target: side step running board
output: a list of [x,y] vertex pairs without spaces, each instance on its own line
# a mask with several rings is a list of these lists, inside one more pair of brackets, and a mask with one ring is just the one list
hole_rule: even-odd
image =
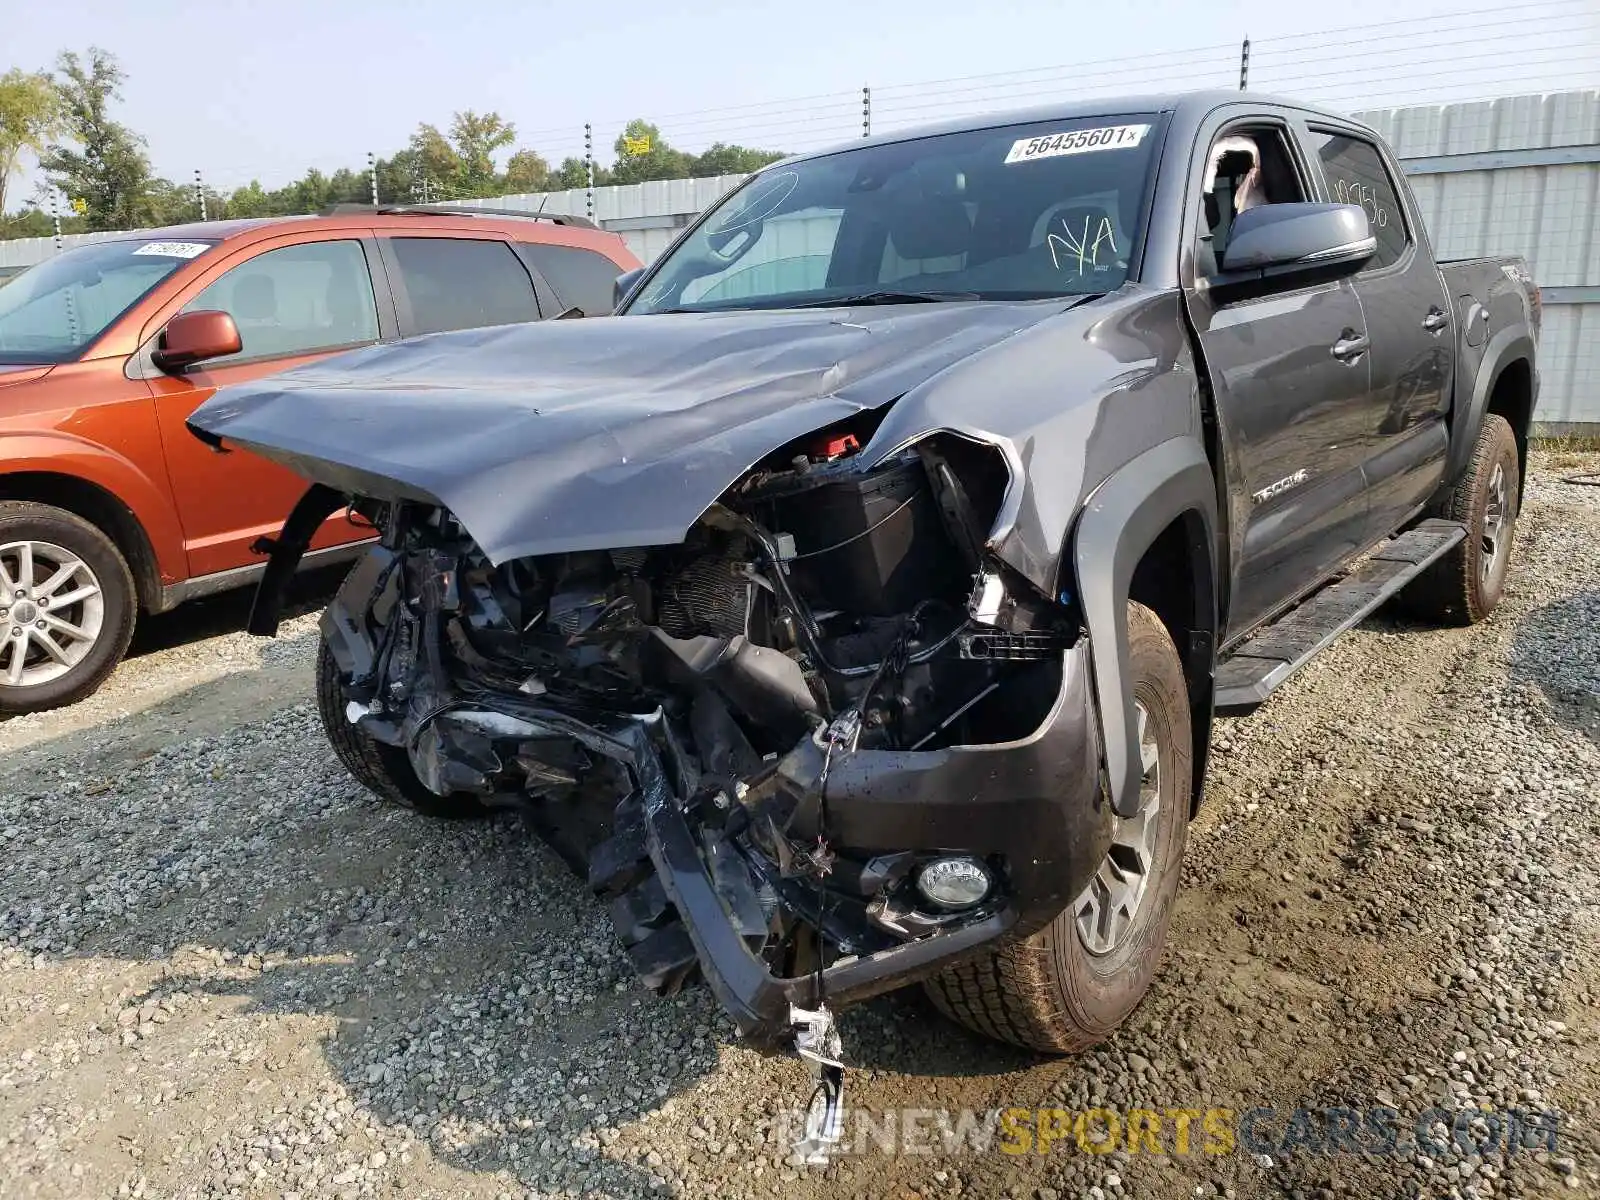
[[1463,539],[1467,530],[1458,522],[1430,518],[1379,548],[1357,570],[1327,586],[1239,646],[1217,669],[1214,710],[1221,716],[1247,715],[1261,705],[1276,689],[1340,635],[1364,619]]

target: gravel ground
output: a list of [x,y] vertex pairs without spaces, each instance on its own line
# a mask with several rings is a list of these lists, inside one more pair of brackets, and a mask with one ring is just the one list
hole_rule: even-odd
[[[851,1012],[843,1024],[854,1104],[878,1123],[899,1120],[899,1152],[866,1149],[821,1172],[787,1165],[783,1116],[802,1096],[801,1068],[739,1047],[704,988],[664,1001],[637,988],[600,909],[514,819],[448,826],[381,809],[338,768],[308,701],[316,617],[305,611],[272,643],[218,630],[242,618],[237,601],[166,617],[99,695],[70,710],[0,724],[0,1194],[7,1196],[743,1195],[917,1197],[1600,1196],[1600,490],[1559,483],[1560,472],[1600,467],[1600,457],[1568,457],[1535,473],[1521,522],[1509,593],[1494,618],[1474,630],[1435,630],[1380,617],[1348,636],[1254,717],[1220,725],[1207,802],[1192,828],[1172,942],[1154,991],[1112,1042],[1079,1059],[1045,1060],[989,1045],[941,1021],[914,991]],[[1557,1148],[1466,1156],[1441,1144],[1431,1156],[1207,1153],[1083,1153],[1069,1136],[1048,1155],[944,1152],[903,1110],[1275,1108],[1393,1106],[1404,1129],[1428,1108],[1559,1111]]]

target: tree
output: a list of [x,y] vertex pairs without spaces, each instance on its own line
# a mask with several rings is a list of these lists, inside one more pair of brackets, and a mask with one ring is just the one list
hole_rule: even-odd
[[422,122],[413,135],[409,144],[416,176],[412,185],[419,189],[426,188],[431,194],[426,199],[446,198],[454,195],[456,181],[461,172],[461,161],[453,146],[435,126]]
[[[48,214],[37,207],[27,207],[20,213],[9,215],[0,214],[0,239],[47,237],[52,236],[54,231],[53,221]],[[77,232],[81,230],[81,221],[63,219],[62,224],[63,232]]]
[[48,142],[60,134],[60,100],[53,82],[46,71],[25,73],[19,69],[12,69],[0,76],[0,215],[4,215],[8,181],[19,169],[22,152],[27,151],[37,156],[43,152]]
[[735,174],[747,174],[787,156],[784,152],[762,150],[717,142],[692,160],[690,173],[692,177],[710,177]]
[[689,156],[668,146],[658,127],[640,118],[635,118],[626,125],[614,144],[616,163],[611,173],[611,182],[619,184],[689,177],[691,160]]
[[62,131],[74,146],[52,142],[40,157],[40,165],[50,183],[73,200],[84,200],[88,227],[92,230],[135,228],[150,217],[147,192],[151,182],[150,166],[139,138],[107,113],[111,102],[119,98],[124,77],[112,54],[92,46],[85,61],[73,52],[63,52],[58,61],[56,86],[62,111]]
[[253,180],[248,185],[234,190],[226,199],[226,211],[228,216],[245,218],[275,215],[271,203],[271,197],[262,187],[259,181]]
[[495,111],[480,115],[471,110],[454,113],[450,131],[450,138],[459,164],[456,184],[463,195],[478,197],[494,193],[496,181],[496,168],[493,157],[496,152],[512,144],[515,137],[514,126],[506,122]]
[[[570,156],[564,159],[551,180],[551,190],[586,188],[587,184],[587,169],[584,159]],[[603,186],[620,181],[609,171],[597,163],[595,167],[595,186]]]
[[[144,193],[145,220],[152,224],[159,225],[180,224],[199,220],[199,211],[192,185],[180,185],[163,178],[149,180]],[[213,210],[209,215],[220,215]]]
[[552,189],[553,179],[551,169],[547,161],[532,150],[519,150],[510,157],[502,181],[503,190],[509,194],[543,192]]

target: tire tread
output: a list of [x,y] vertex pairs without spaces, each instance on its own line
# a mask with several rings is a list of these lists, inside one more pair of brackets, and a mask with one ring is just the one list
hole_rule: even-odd
[[[924,988],[935,1007],[945,1016],[989,1038],[1045,1053],[1064,1054],[1080,1051],[1103,1041],[1116,1027],[1086,1019],[1084,998],[1078,994],[1072,973],[1063,969],[1064,957],[1077,951],[1076,932],[1066,912],[1030,937],[1008,940],[997,948],[949,968],[925,982]],[[1130,642],[1147,642],[1156,637],[1165,645],[1163,669],[1182,683],[1182,667],[1169,636],[1154,613],[1140,605],[1130,605]],[[1179,761],[1188,761],[1184,750]]]
[[410,765],[394,748],[381,745],[346,719],[343,688],[336,662],[325,640],[319,640],[316,668],[317,706],[323,729],[337,757],[352,777],[385,803],[443,819],[459,819],[484,815],[484,808],[474,797],[460,796],[441,797],[433,793],[417,778]]
[[[1498,591],[1492,598],[1483,597],[1479,585],[1478,523],[1483,502],[1482,494],[1496,461],[1509,455],[1511,470],[1507,483],[1513,503],[1521,487],[1515,438],[1509,423],[1496,413],[1486,415],[1466,471],[1431,515],[1462,523],[1467,529],[1467,537],[1423,573],[1402,592],[1403,606],[1417,617],[1436,623],[1465,626],[1485,619],[1499,601]],[[1513,507],[1507,537],[1514,537],[1516,511]]]

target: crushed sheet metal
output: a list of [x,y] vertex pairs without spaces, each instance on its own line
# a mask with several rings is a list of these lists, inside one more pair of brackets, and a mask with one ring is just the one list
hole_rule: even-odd
[[906,308],[699,313],[588,319],[452,332],[372,347],[221,391],[191,416],[190,428],[259,453],[319,483],[385,500],[412,499],[449,507],[492,561],[575,550],[676,543],[708,506],[760,458],[799,436],[892,400],[953,364],[1061,311],[1056,304],[947,304]]

